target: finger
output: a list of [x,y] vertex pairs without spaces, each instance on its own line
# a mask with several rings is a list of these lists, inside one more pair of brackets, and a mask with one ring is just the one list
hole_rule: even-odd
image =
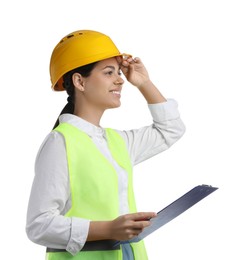
[[117,56],[116,59],[119,65],[120,64],[121,64],[123,60],[124,59],[120,56]]
[[134,58],[130,57],[128,59],[122,60],[130,64],[141,63],[141,59],[137,57]]
[[137,236],[144,230],[140,230],[136,229],[138,230],[133,230],[132,234],[133,236]]
[[149,220],[150,219],[156,216],[158,214],[154,212],[137,212],[139,213],[135,213],[133,216],[135,221]]
[[129,68],[125,66],[121,66],[121,70],[125,76],[128,74],[129,70]]
[[134,59],[131,57],[129,57],[126,61],[130,63],[130,64],[134,63]]
[[133,59],[132,56],[128,56],[130,57],[123,57],[122,64],[126,66],[127,65],[136,63],[136,62],[140,60],[136,58]]
[[121,64],[123,67],[128,67],[130,63],[126,60],[123,60]]
[[138,57],[136,57],[133,59],[135,63],[141,63],[141,59]]
[[141,221],[136,221],[133,226],[134,229],[138,230],[142,230],[146,227],[150,226],[151,224],[150,220],[145,220]]

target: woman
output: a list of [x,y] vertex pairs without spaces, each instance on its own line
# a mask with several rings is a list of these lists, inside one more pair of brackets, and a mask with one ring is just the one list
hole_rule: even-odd
[[[37,155],[35,167],[35,174],[28,208],[26,229],[28,237],[34,242],[47,247],[47,259],[56,260],[77,259],[106,260],[127,259],[148,260],[143,241],[115,247],[113,241],[122,240],[128,240],[138,235],[145,227],[149,226],[149,219],[157,215],[153,212],[137,212],[134,198],[132,182],[132,167],[137,164],[167,149],[183,135],[185,129],[178,112],[176,101],[170,99],[166,100],[150,79],[147,71],[140,59],[121,54],[115,45],[109,37],[99,32],[86,30],[80,30],[72,33],[63,38],[57,45],[53,51],[50,64],[50,69],[52,88],[57,91],[66,90],[68,95],[68,101],[56,123],[53,130],[46,138],[41,146]],[[154,123],[137,130],[123,131],[100,127],[100,121],[105,109],[116,108],[121,105],[120,98],[124,81],[121,76],[122,72],[129,82],[139,90],[146,100]]]

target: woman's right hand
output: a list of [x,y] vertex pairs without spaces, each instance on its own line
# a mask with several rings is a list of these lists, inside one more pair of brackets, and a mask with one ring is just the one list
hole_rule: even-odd
[[110,227],[110,232],[111,239],[118,240],[128,240],[133,238],[137,236],[142,232],[144,228],[149,226],[150,224],[150,219],[156,216],[156,213],[152,212],[140,212],[136,213],[128,214],[120,216],[112,221],[111,220]]
[[150,226],[150,219],[156,216],[156,213],[152,212],[136,212],[138,213],[133,213],[122,215],[111,221],[91,221],[88,234],[87,241],[102,240],[110,239],[113,240],[119,240],[119,241],[132,239],[137,236],[142,232],[144,228]]

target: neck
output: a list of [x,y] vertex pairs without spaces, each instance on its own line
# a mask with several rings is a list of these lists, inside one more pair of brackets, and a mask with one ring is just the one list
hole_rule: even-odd
[[85,109],[79,110],[80,109],[75,109],[74,111],[74,115],[75,115],[89,122],[90,123],[99,127],[100,126],[100,122],[102,115],[103,115],[104,111],[92,111],[89,109],[90,110]]

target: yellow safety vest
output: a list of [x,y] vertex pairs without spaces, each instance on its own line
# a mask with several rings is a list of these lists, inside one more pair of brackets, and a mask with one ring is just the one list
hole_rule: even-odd
[[[88,219],[92,221],[113,220],[119,216],[119,206],[118,181],[117,174],[113,166],[99,150],[88,135],[77,128],[67,123],[62,123],[54,130],[60,132],[64,136],[66,145],[67,158],[69,174],[72,205],[70,210],[64,215],[68,217],[78,217]],[[135,203],[132,179],[132,167],[128,152],[124,141],[120,135],[110,128],[105,129],[109,148],[113,157],[120,166],[125,169],[128,174],[128,200],[130,213],[137,212]],[[74,256],[67,252],[51,252],[47,253],[47,260],[122,260],[122,249],[117,250],[95,251],[81,251]],[[131,244],[133,250],[134,256],[136,260],[148,260],[143,241]]]

